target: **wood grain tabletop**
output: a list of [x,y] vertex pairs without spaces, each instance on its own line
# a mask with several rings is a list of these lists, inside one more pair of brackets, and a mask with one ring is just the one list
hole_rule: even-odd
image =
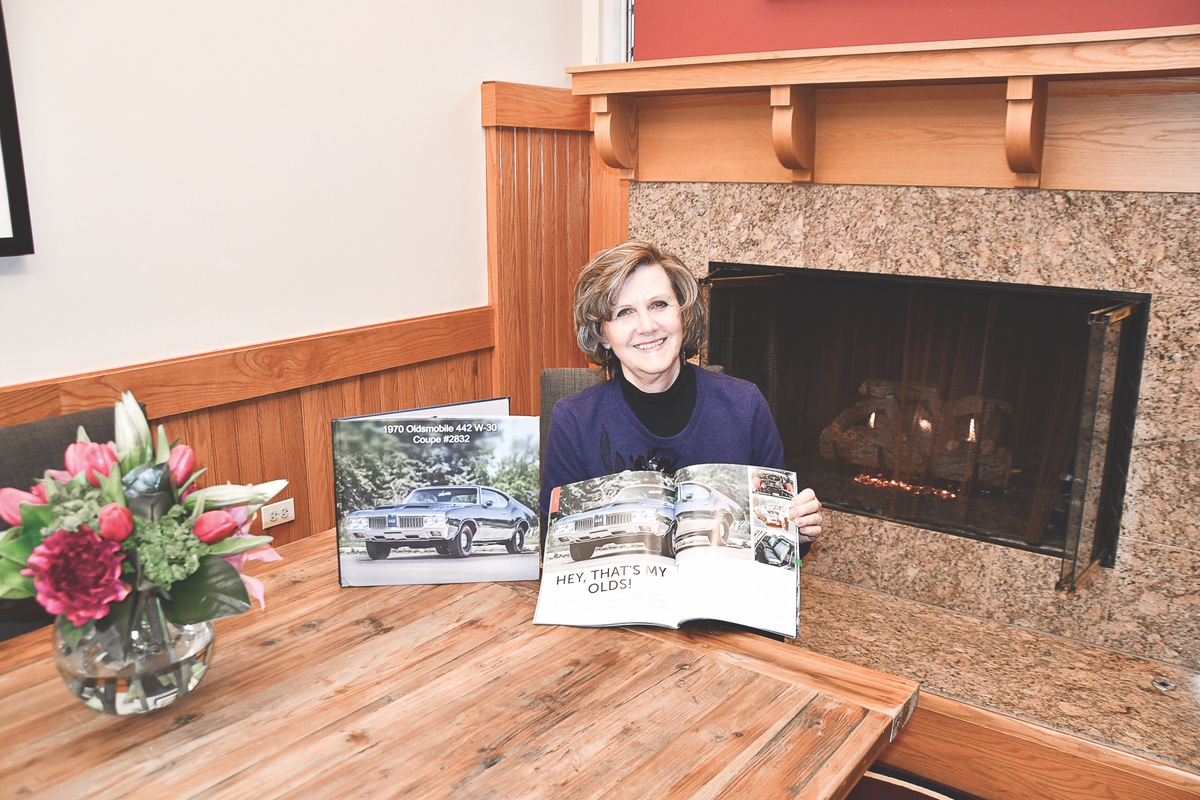
[[136,717],[112,718],[85,707],[66,690],[54,666],[48,628],[0,644],[0,796],[81,798],[286,798],[345,797],[588,798],[843,797],[914,711],[918,684],[828,658],[751,633],[696,626],[679,631],[647,628],[579,628],[533,625],[535,582],[340,588],[331,530],[282,547],[283,562],[254,565],[267,586],[267,608],[217,622],[216,652],[210,671],[192,694],[168,708]]

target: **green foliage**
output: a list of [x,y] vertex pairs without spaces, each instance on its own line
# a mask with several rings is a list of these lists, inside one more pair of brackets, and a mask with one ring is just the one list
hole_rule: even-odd
[[126,549],[136,549],[140,556],[144,578],[170,592],[174,583],[194,574],[199,569],[202,559],[210,552],[210,548],[193,535],[188,513],[182,506],[174,506],[162,517],[154,522],[137,518],[134,531],[125,544]]
[[9,599],[21,599],[35,596],[32,579],[28,577],[21,575],[19,571],[20,567],[9,561],[0,562],[0,598]]
[[61,530],[76,532],[83,525],[94,525],[100,508],[103,504],[100,489],[93,487],[89,483],[73,480],[67,484],[59,487],[60,491],[54,505],[22,505],[22,523],[25,530],[39,530],[43,528],[47,534]]
[[232,536],[209,546],[209,553],[223,557],[227,557],[239,554],[269,544],[274,540],[272,536],[240,536],[236,537]]
[[72,648],[76,647],[83,636],[91,627],[94,624],[90,622],[83,626],[75,627],[64,614],[55,621],[60,636],[64,643]]
[[500,459],[492,477],[492,486],[505,491],[532,510],[537,512],[539,499],[540,473],[537,461],[519,453],[515,453]]
[[250,599],[238,571],[220,556],[207,554],[201,558],[197,570],[187,577],[175,583],[170,592],[171,600],[162,602],[164,613],[175,624],[193,624],[243,613],[250,608]]

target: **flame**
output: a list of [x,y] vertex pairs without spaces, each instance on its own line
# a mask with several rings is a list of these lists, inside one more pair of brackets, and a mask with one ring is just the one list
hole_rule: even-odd
[[879,478],[864,474],[860,474],[854,478],[855,482],[865,485],[880,488],[897,488],[915,495],[933,496],[943,500],[950,500],[957,499],[957,494],[931,486],[913,485],[899,480]]
[[976,427],[974,418],[971,418],[969,425],[968,442],[977,442],[976,433]]
[[933,426],[931,421],[922,417],[918,422],[918,426],[923,432],[927,433],[931,432]]
[[868,427],[873,429],[875,426],[876,412],[871,412],[868,422]]

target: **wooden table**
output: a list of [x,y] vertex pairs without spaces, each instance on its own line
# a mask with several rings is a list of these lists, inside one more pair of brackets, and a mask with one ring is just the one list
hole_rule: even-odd
[[218,622],[214,665],[193,694],[161,711],[125,719],[105,716],[83,706],[63,685],[53,665],[48,629],[0,643],[0,796],[77,798],[292,797],[632,798],[753,797],[841,798],[916,708],[917,685],[745,632],[635,628],[590,629],[532,625],[536,583],[339,588],[333,534],[328,532],[281,547],[285,561],[256,567],[267,585],[268,608]]

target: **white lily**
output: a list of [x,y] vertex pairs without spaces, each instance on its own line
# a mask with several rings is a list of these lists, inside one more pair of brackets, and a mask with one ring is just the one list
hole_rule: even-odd
[[219,509],[242,505],[250,507],[248,513],[252,514],[268,502],[288,485],[286,478],[253,485],[242,485],[228,484],[212,486],[197,491],[187,496],[183,501],[184,507],[191,511],[198,503],[203,502],[203,507],[207,510]]
[[153,441],[149,425],[143,411],[131,392],[126,391],[119,402],[114,405],[115,437],[114,445],[123,472],[128,472],[133,467],[151,460],[153,456]]

